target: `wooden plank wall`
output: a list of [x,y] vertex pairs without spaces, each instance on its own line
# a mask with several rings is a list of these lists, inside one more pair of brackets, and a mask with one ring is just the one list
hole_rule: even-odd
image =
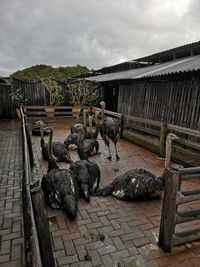
[[158,121],[163,121],[185,127],[196,129],[200,129],[200,73],[188,73],[190,74],[179,75],[179,79],[171,77],[163,79],[149,79],[148,81],[142,80],[120,83],[119,89],[118,110],[119,113],[135,116]]
[[3,119],[15,117],[15,109],[13,107],[13,103],[11,101],[10,95],[12,91],[12,86],[8,84],[0,84],[0,118],[5,118]]
[[[25,98],[29,99],[26,105],[33,106],[45,106],[50,104],[49,101],[49,93],[41,83],[40,81],[15,79],[16,78],[14,78],[11,85],[5,84],[0,84],[0,99],[2,100],[0,104],[0,117],[5,119],[10,118],[14,118],[16,117],[15,112],[15,106],[11,101],[10,93],[15,91],[20,88],[23,91]],[[69,98],[67,93],[65,89],[66,89],[66,82],[58,82],[58,83],[62,88],[62,93],[64,98],[64,102],[63,105],[69,105]]]

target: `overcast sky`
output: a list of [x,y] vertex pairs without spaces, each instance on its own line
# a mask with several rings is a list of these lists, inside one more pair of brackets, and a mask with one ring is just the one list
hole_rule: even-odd
[[194,0],[94,0],[0,0],[0,76],[6,76],[17,70],[38,64],[46,64],[54,66],[68,66],[80,64],[95,69],[143,56],[192,42],[200,40],[200,0]]

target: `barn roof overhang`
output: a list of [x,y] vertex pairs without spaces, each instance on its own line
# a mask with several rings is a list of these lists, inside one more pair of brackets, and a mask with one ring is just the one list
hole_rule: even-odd
[[138,79],[152,77],[161,76],[171,74],[187,72],[195,71],[200,70],[200,55],[195,55],[197,56],[192,56],[167,62],[165,63],[160,63],[150,66],[142,68],[128,70],[99,75],[91,77],[86,78],[86,80],[94,82],[104,82],[120,80],[125,80]]

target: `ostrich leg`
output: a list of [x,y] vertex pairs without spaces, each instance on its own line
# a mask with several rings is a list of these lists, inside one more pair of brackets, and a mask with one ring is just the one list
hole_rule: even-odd
[[109,140],[105,135],[104,138],[103,138],[106,145],[107,145],[109,153],[109,156],[106,158],[110,160],[112,159],[110,148],[110,144]]
[[118,154],[117,147],[117,140],[115,140],[113,141],[115,148],[116,160],[119,160],[120,158]]

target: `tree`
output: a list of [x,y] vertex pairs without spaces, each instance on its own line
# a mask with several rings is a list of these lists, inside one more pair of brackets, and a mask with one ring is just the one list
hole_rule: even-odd
[[68,93],[69,99],[70,104],[75,105],[97,105],[101,99],[102,97],[102,92],[101,88],[99,84],[95,84],[84,80],[79,80],[81,81],[72,81],[67,84],[67,89],[66,89]]
[[62,93],[62,87],[58,85],[58,82],[49,78],[47,79],[41,79],[42,85],[48,90],[50,97],[50,106],[55,106],[59,105],[64,102],[64,99]]

